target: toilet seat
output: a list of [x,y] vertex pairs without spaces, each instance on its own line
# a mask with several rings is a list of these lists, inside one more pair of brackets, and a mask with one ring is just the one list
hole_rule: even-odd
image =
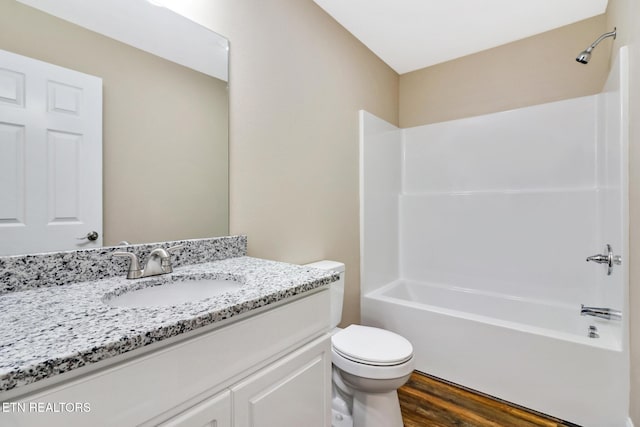
[[390,331],[378,328],[359,325],[351,325],[332,336],[332,346],[337,353],[346,358],[356,362],[376,366],[389,366],[401,364],[410,359],[413,355],[413,348],[410,342],[405,338],[397,334]]
[[331,349],[340,356],[344,358],[352,361],[355,363],[365,364],[365,365],[382,367],[389,366],[394,366],[399,365],[411,359],[413,355],[410,355],[404,359],[388,363],[382,363],[365,359],[361,359],[345,354],[336,348],[334,347]]
[[339,368],[351,374],[372,379],[388,379],[401,377],[413,371],[413,348],[410,342],[403,337],[390,331],[377,328],[358,325],[352,325],[332,335],[332,362]]

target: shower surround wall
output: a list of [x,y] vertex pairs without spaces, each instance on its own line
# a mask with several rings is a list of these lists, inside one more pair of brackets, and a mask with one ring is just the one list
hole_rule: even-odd
[[[603,252],[607,243],[626,260],[627,243],[625,97],[626,50],[623,52],[602,94],[481,116],[406,129],[397,128],[365,112],[361,112],[361,258],[363,323],[388,328],[406,336],[415,344],[417,369],[585,426],[625,426],[628,410],[627,265],[618,266],[609,277],[604,266],[585,262],[587,256]],[[624,315],[622,323],[579,316],[580,304],[621,309]],[[597,327],[600,338],[587,338],[590,324]]]
[[596,98],[589,97],[405,130],[404,154],[405,158],[403,193],[400,197],[402,258],[404,278],[467,288],[471,281],[475,291],[562,303],[595,302],[596,278],[603,267],[585,264],[585,257],[601,250],[595,234],[597,193],[595,178],[595,126]]

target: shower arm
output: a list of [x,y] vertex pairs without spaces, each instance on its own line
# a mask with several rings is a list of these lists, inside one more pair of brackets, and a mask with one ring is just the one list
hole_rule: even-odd
[[617,33],[617,29],[618,28],[614,27],[614,30],[610,32],[602,34],[598,39],[591,44],[589,48],[587,48],[587,52],[591,52],[600,42],[606,38],[611,37],[612,37],[615,41]]

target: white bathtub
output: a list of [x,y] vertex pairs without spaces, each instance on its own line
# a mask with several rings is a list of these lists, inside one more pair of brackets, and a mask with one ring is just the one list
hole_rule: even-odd
[[[531,300],[413,281],[399,280],[362,296],[362,324],[381,327],[397,332],[410,340],[415,347],[416,369],[500,398],[583,426],[606,427],[623,427],[627,421],[624,367],[627,361],[622,350],[620,323],[580,316],[578,307]],[[588,338],[589,324],[597,327],[600,338]]]

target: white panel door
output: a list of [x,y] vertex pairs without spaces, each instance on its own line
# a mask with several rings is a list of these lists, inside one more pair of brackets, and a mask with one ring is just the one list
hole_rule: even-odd
[[[5,51],[0,50],[0,255],[75,249],[102,246],[102,79]],[[79,239],[94,231],[99,235],[95,240]]]
[[327,427],[331,425],[331,374],[330,337],[326,336],[307,345],[260,371],[232,388],[233,412],[234,427]]

